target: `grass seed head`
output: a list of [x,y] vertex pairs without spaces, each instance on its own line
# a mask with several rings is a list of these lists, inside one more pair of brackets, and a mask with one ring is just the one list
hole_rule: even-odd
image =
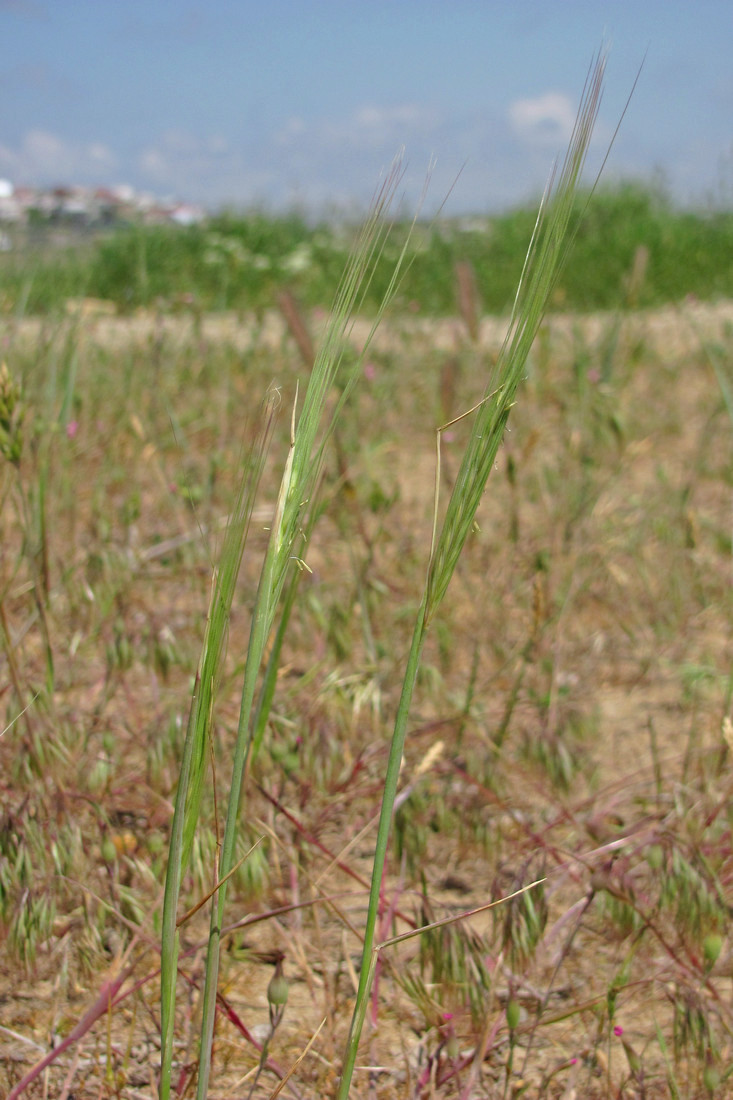
[[0,451],[7,461],[17,467],[19,465],[23,447],[22,424],[25,413],[25,409],[21,399],[21,392],[20,387],[11,376],[6,363],[0,364]]

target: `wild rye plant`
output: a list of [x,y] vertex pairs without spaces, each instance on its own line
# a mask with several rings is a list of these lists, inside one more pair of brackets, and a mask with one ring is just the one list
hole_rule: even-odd
[[518,288],[506,338],[490,376],[481,402],[467,414],[473,417],[472,428],[445,514],[439,525],[437,485],[433,539],[425,587],[413,634],[389,753],[375,852],[359,984],[337,1100],[345,1100],[349,1092],[379,951],[375,937],[391,822],[412,699],[428,629],[444,598],[465,543],[471,531],[526,365],[527,358],[569,247],[576,195],[602,95],[605,55],[599,55],[589,73],[570,143],[559,174],[553,172],[540,208]]
[[[403,173],[398,160],[377,196],[356,245],[334,305],[333,314],[324,342],[316,357],[299,412],[297,392],[292,412],[290,443],[253,610],[244,674],[236,743],[231,768],[228,808],[211,909],[211,924],[206,969],[198,1094],[202,1099],[207,1094],[216,1004],[220,943],[228,879],[235,869],[234,856],[245,771],[261,739],[273,693],[279,652],[300,573],[306,566],[303,557],[308,534],[318,513],[317,496],[325,447],[356,379],[372,336],[367,340],[359,356],[348,355],[348,328],[388,234],[386,215]],[[207,626],[190,712],[174,814],[163,913],[161,984],[162,1056],[160,1094],[165,1100],[170,1094],[178,949],[177,907],[182,877],[188,864],[197,825],[213,719],[217,682],[225,652],[229,615],[258,483],[265,463],[277,391],[273,390],[266,400],[262,430],[245,464],[245,473],[222,550],[220,566],[214,577]],[[397,286],[406,252],[404,248],[372,330],[372,335]],[[272,654],[266,662],[266,649],[281,601],[281,618]],[[260,702],[255,701],[261,675]],[[335,387],[341,394],[333,401]]]
[[[318,487],[324,451],[353,386],[369,340],[357,359],[344,355],[349,325],[386,238],[385,217],[402,173],[397,165],[379,193],[359,239],[335,303],[332,320],[314,364],[299,412],[297,398],[293,407],[290,443],[252,614],[223,841],[212,892],[197,1096],[201,1100],[208,1094],[220,950],[228,881],[236,868],[234,857],[246,770],[264,734],[277,668],[277,661],[300,572],[306,567],[307,539],[318,514]],[[600,54],[591,67],[568,150],[559,171],[553,173],[542,202],[515,299],[507,335],[480,402],[464,416],[473,418],[470,435],[445,515],[440,519],[436,490],[434,530],[425,585],[407,661],[385,777],[364,939],[360,978],[338,1094],[344,1100],[349,1092],[380,946],[375,939],[389,835],[412,698],[429,627],[438,612],[475,519],[535,337],[572,238],[578,188],[601,97],[606,55]],[[226,647],[228,621],[254,501],[265,463],[279,394],[273,389],[265,400],[260,433],[250,454],[213,582],[207,626],[191,707],[181,766],[170,845],[163,918],[161,985],[162,1054],[160,1096],[167,1100],[171,1090],[179,927],[178,900],[197,828],[216,701],[216,691]],[[371,334],[397,287],[406,259],[405,245]],[[281,609],[274,648],[266,661],[267,645]]]

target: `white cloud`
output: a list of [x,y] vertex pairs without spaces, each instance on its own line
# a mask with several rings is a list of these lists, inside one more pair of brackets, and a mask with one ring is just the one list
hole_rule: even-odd
[[295,140],[299,139],[305,135],[307,131],[307,126],[304,120],[299,116],[291,116],[281,128],[274,134],[274,142],[278,145],[286,145]]
[[159,138],[156,144],[145,148],[138,156],[138,165],[140,169],[154,177],[165,177],[183,171],[212,171],[217,160],[231,155],[231,148],[227,139],[220,135],[214,135],[202,139],[188,131],[177,129],[165,131]]
[[152,188],[158,193],[174,194],[190,200],[216,203],[224,201],[245,202],[265,198],[272,184],[272,170],[263,168],[263,150],[259,149],[256,156],[248,155],[244,148],[232,146],[228,139],[219,134],[202,137],[185,130],[169,130],[159,135],[156,140],[139,151],[135,159],[135,168],[131,173],[141,186]]
[[226,155],[230,149],[229,141],[221,135],[213,135],[206,140],[206,145],[210,153],[214,155]]
[[434,120],[431,112],[414,104],[407,103],[381,107],[366,105],[356,111],[352,119],[357,128],[384,133],[391,132],[397,129],[409,130],[420,129],[431,124]]
[[0,146],[0,174],[11,177],[16,182],[47,184],[57,182],[70,182],[87,183],[104,182],[108,172],[114,169],[117,164],[117,157],[106,144],[99,142],[86,143],[72,142],[45,130],[36,129],[26,132],[17,147]]
[[107,146],[102,143],[97,142],[89,145],[86,150],[90,163],[99,167],[100,171],[104,171],[115,166],[118,161],[112,151]]
[[342,150],[345,144],[371,150],[383,148],[392,155],[397,149],[419,137],[423,138],[440,124],[440,119],[431,109],[410,103],[382,106],[366,103],[347,115],[306,120],[299,116],[292,116],[274,136],[274,143],[283,148],[288,147],[299,152],[310,150],[321,157],[326,150]]
[[170,165],[160,149],[148,148],[143,151],[139,156],[138,161],[138,167],[145,175],[158,182],[162,181],[167,183],[170,172]]
[[354,109],[321,116],[294,114],[281,120],[279,129],[206,134],[184,127],[150,132],[136,149],[116,150],[101,142],[80,143],[43,129],[29,130],[16,145],[0,145],[0,178],[45,185],[63,183],[109,184],[124,178],[141,191],[211,204],[288,206],[297,203],[315,211],[339,205],[351,209],[365,206],[398,152],[404,146],[406,173],[399,193],[410,213],[423,192],[428,169],[437,154],[425,211],[430,213],[451,193],[448,208],[482,210],[492,205],[518,203],[542,189],[554,155],[561,147],[574,122],[574,107],[566,96],[553,93],[515,102],[509,115],[472,107],[453,117],[433,105],[405,102],[388,104],[362,103]]
[[509,106],[509,121],[517,136],[534,144],[554,146],[568,142],[573,130],[576,116],[576,108],[570,97],[560,92],[547,92],[539,96],[516,100]]

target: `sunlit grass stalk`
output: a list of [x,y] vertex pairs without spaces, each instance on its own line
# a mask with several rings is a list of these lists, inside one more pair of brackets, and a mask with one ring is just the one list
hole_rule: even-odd
[[[304,568],[301,561],[307,531],[311,525],[325,448],[345,401],[356,380],[360,366],[382,313],[397,288],[406,248],[402,252],[372,330],[358,357],[343,374],[341,395],[326,416],[327,403],[343,361],[349,325],[383,247],[388,230],[384,218],[402,174],[397,163],[378,195],[358,240],[339,291],[322,348],[316,356],[299,418],[293,408],[291,440],[256,598],[245,667],[236,744],[232,764],[227,817],[219,863],[219,880],[225,878],[233,863],[238,824],[241,818],[242,781],[255,739],[260,743],[271,699],[272,665],[267,673],[259,707],[255,710],[255,695],[269,637],[288,570]],[[220,930],[223,924],[227,884],[222,885],[212,906],[210,936],[207,958],[197,1097],[201,1100],[207,1095],[215,1015],[220,949]],[[287,619],[295,595],[291,586],[282,612]]]
[[[254,746],[260,743],[272,698],[273,667],[266,671],[257,710],[255,701],[268,643],[287,577],[291,581],[282,611],[286,621],[293,603],[296,579],[290,571],[303,569],[302,555],[315,514],[324,450],[345,402],[356,381],[360,367],[384,309],[396,290],[407,249],[405,245],[369,336],[359,355],[346,357],[349,327],[382,252],[389,229],[385,217],[403,172],[397,161],[378,194],[358,240],[335,301],[331,320],[305,390],[302,411],[293,406],[290,443],[254,605],[243,679],[237,735],[231,766],[227,814],[217,872],[218,889],[212,903],[206,970],[197,1096],[204,1098],[208,1092],[220,951],[220,935],[225,907],[228,875],[234,865],[244,774]],[[214,677],[203,701],[203,674],[195,702],[197,719],[189,733],[182,763],[176,809],[188,802],[187,787],[193,788],[195,809],[172,842],[165,920],[168,963],[162,989],[164,1008],[164,1054],[161,1075],[161,1096],[166,1099],[170,1092],[177,942],[175,924],[182,869],[190,849],[200,801],[200,786],[216,687]],[[223,548],[220,569],[231,571],[229,557],[241,558],[241,544],[231,539]],[[227,621],[231,602],[221,600],[217,609]],[[226,629],[217,627],[215,645],[224,639]]]
[[590,69],[571,140],[559,174],[553,172],[539,212],[514,303],[508,332],[480,403],[472,410],[473,426],[439,533],[436,524],[426,582],[409,652],[388,761],[374,857],[368,913],[365,928],[360,978],[337,1098],[346,1100],[350,1088],[374,972],[375,935],[390,829],[413,692],[430,622],[441,604],[474,521],[526,365],[526,361],[571,241],[571,223],[583,166],[600,104],[606,54],[599,55]]
[[48,460],[47,455],[42,462],[38,472],[35,498],[32,506],[23,484],[19,478],[18,487],[26,535],[26,553],[33,581],[33,596],[36,608],[46,661],[46,692],[49,700],[53,698],[55,676],[53,654],[47,612],[50,588],[49,579],[48,548],[46,513],[46,493],[48,478]]
[[[261,682],[254,718],[252,722],[252,732],[247,752],[246,764],[250,763],[257,756],[263,740],[269,714],[273,702],[282,649],[286,638],[291,613],[294,607],[299,585],[301,570],[294,569],[287,585],[281,602],[279,619]],[[317,517],[317,508],[310,511],[308,528],[304,530],[303,538],[306,545],[311,531]]]
[[188,865],[197,826],[217,687],[225,654],[231,606],[257,490],[265,463],[279,399],[277,392],[273,390],[266,396],[260,418],[259,431],[248,454],[235,506],[228,525],[222,549],[220,566],[213,571],[212,590],[202,651],[195,681],[181,763],[171,834],[164,900],[161,953],[161,1065],[160,1096],[167,1097],[170,1091],[175,1014],[175,997],[179,944],[177,910],[182,878]]

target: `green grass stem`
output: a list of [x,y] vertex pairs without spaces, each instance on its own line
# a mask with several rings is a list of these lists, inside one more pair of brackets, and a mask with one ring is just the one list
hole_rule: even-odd
[[[218,889],[212,903],[205,981],[197,1097],[208,1095],[220,954],[220,930],[223,924],[228,878],[234,864],[245,770],[253,749],[260,743],[272,697],[273,669],[265,670],[258,708],[255,703],[267,646],[287,577],[291,578],[282,613],[287,620],[295,593],[304,547],[318,509],[317,494],[325,448],[352,387],[383,312],[396,290],[408,248],[405,243],[369,337],[358,355],[347,356],[349,326],[390,232],[385,217],[403,172],[396,161],[377,197],[357,243],[335,301],[332,317],[309,379],[300,413],[297,408],[297,392],[292,414],[290,442],[253,609],[242,687],[237,735],[231,766],[227,814],[217,874]],[[176,916],[182,869],[187,863],[198,818],[206,753],[234,583],[239,567],[247,525],[244,521],[224,544],[219,568],[228,587],[215,576],[212,606],[181,768],[165,898],[164,939],[165,972],[162,979],[163,1055],[160,1096],[165,1100],[170,1094],[177,947]],[[257,478],[246,493],[249,517]],[[264,449],[256,450],[258,476],[264,460]],[[328,400],[336,387],[340,394],[327,414]]]
[[[219,865],[219,880],[225,879],[233,863],[237,832],[241,816],[243,778],[255,739],[260,743],[272,695],[268,686],[274,670],[266,670],[264,686],[255,712],[255,696],[267,645],[287,574],[296,567],[295,584],[302,569],[305,535],[313,526],[309,518],[318,509],[317,494],[326,442],[330,439],[346,399],[356,381],[360,367],[380,319],[396,289],[407,252],[405,245],[376,319],[364,347],[343,373],[340,396],[323,424],[327,402],[345,358],[348,330],[361,296],[366,288],[389,231],[384,220],[403,172],[397,160],[377,196],[341,284],[323,344],[316,357],[299,419],[293,409],[290,444],[256,598],[244,674],[237,737],[233,756],[227,815]],[[223,883],[212,906],[206,970],[197,1098],[203,1100],[207,1096],[215,1016],[220,952],[220,930],[223,926],[227,887]],[[292,584],[282,613],[287,617],[296,592]]]
[[424,593],[414,629],[389,754],[374,857],[368,912],[366,921],[360,978],[337,1098],[345,1100],[349,1094],[375,968],[374,944],[390,830],[412,699],[429,625],[444,597],[470,531],[499,448],[530,349],[542,319],[568,247],[570,225],[583,166],[600,103],[606,55],[600,53],[589,73],[574,129],[559,176],[553,173],[539,212],[515,300],[509,330],[481,402],[473,410],[473,426],[447,510],[432,551]]
[[230,612],[255,497],[265,462],[275,418],[278,395],[273,389],[266,396],[260,419],[259,432],[247,457],[236,504],[227,529],[222,550],[220,567],[214,571],[211,597],[204,640],[192,698],[181,764],[172,826],[165,886],[161,952],[161,1068],[160,1095],[163,1100],[170,1095],[175,1012],[175,999],[179,944],[177,910],[182,878],[189,862],[198,820],[218,682],[225,653]]

